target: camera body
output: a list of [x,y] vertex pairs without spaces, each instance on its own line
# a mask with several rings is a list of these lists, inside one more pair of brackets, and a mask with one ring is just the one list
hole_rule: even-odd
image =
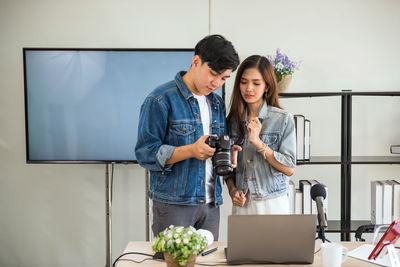
[[216,148],[216,150],[212,158],[214,169],[215,167],[217,175],[227,175],[233,171],[232,166],[231,155],[230,150],[234,143],[232,139],[230,139],[229,135],[222,134],[219,136],[210,136],[206,139],[205,143],[211,147]]

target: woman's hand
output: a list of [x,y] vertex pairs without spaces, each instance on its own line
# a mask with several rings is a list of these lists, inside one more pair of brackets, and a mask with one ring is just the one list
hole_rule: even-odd
[[229,193],[231,197],[233,205],[243,207],[246,201],[246,197],[242,190],[240,190],[235,187],[235,188],[231,189]]
[[262,125],[258,118],[252,118],[248,123],[247,130],[248,128],[249,136],[249,141],[258,148],[261,144],[262,142],[259,136],[261,131]]
[[231,152],[231,156],[232,168],[236,168],[237,166],[237,160],[238,152],[243,150],[242,149],[241,147],[237,145],[233,145],[230,151]]

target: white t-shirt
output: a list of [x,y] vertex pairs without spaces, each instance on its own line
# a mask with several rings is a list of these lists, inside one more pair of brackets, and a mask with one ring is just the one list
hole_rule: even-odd
[[[195,94],[194,95],[194,96],[197,100],[199,104],[200,110],[200,114],[203,127],[203,135],[209,135],[210,133],[210,120],[211,122],[209,106],[207,102],[207,99],[205,95],[199,96]],[[210,157],[209,159],[206,160],[206,182],[206,203],[209,203],[214,201],[214,182],[212,161]]]

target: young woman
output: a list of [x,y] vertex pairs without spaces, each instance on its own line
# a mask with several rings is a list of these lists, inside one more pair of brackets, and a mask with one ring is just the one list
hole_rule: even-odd
[[234,172],[226,181],[233,204],[233,214],[289,214],[288,188],[289,178],[294,172],[296,154],[295,124],[292,115],[280,107],[279,102],[276,77],[272,65],[265,56],[254,55],[244,59],[237,72],[232,95],[230,111],[228,117],[228,122],[231,136],[237,145],[241,146],[242,150],[237,156],[237,166]]

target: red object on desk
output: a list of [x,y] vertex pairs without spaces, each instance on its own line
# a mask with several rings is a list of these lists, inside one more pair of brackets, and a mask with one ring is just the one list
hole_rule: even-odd
[[395,244],[395,242],[399,239],[400,235],[400,220],[396,220],[391,223],[391,224],[377,244],[369,256],[368,259],[369,260],[375,259],[380,253],[385,246],[389,244]]

